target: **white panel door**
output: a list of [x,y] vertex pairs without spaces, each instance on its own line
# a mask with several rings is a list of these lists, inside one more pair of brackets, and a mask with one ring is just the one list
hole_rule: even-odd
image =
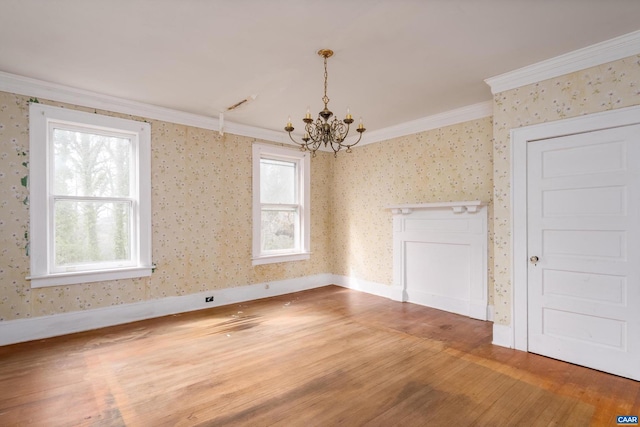
[[528,256],[534,258],[529,262],[528,279],[528,347],[529,351],[619,375],[640,380],[640,125],[635,125],[529,142],[527,150],[527,174]]

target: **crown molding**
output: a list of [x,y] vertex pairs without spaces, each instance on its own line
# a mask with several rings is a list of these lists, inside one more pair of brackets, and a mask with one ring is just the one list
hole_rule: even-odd
[[207,129],[218,129],[218,119],[174,110],[94,92],[21,76],[0,71],[0,90],[11,93],[61,102],[98,109],[176,123],[185,124]]
[[[0,71],[0,91],[49,100],[136,116],[217,131],[219,130],[219,119],[139,102],[103,94],[17,75]],[[224,131],[233,134],[282,143],[287,142],[281,132],[248,126],[232,122],[224,121]]]
[[388,140],[400,137],[460,123],[491,116],[493,113],[493,108],[492,101],[487,101],[478,103],[411,121],[401,124],[369,132],[363,135],[363,139],[358,146],[363,146],[369,144]]
[[[26,77],[0,71],[0,91],[44,99],[113,112],[217,131],[219,130],[219,119],[139,102]],[[485,117],[492,115],[492,101],[487,101],[430,116],[398,125],[365,133],[359,146],[370,144],[441,127]],[[224,132],[226,133],[295,146],[288,138],[285,132],[254,127],[224,120]],[[347,141],[355,142],[357,135],[353,135]],[[321,150],[331,152],[330,149],[322,147]]]
[[640,30],[627,34],[543,61],[509,72],[493,77],[484,80],[490,86],[493,94],[549,79],[631,56],[640,54]]

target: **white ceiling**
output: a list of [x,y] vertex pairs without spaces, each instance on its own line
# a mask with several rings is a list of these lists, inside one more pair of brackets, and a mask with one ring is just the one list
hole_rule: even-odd
[[348,105],[355,117],[362,116],[369,131],[385,128],[491,99],[490,89],[483,80],[640,29],[640,1],[636,0],[175,0],[0,0],[0,71],[214,118],[228,107],[254,94],[257,98],[226,114],[224,120],[265,129],[282,130],[289,114],[298,130],[302,128],[301,119],[309,105],[314,115],[322,108],[323,64],[316,52],[323,47],[336,51],[329,61],[328,107],[342,118]]

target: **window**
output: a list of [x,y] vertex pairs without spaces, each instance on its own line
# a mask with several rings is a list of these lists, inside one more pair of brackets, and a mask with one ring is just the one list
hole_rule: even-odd
[[150,154],[150,124],[32,103],[30,107],[30,211],[31,287],[63,285],[147,276],[151,275]]
[[310,255],[310,194],[309,187],[310,167],[309,154],[306,152],[254,143],[253,150],[253,265],[307,259]]

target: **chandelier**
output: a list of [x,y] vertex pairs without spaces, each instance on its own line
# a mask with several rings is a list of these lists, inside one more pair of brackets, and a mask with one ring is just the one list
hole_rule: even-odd
[[323,49],[316,52],[324,58],[324,95],[322,99],[325,108],[319,112],[318,117],[314,123],[308,108],[303,121],[305,124],[305,133],[302,139],[303,142],[299,142],[294,139],[291,133],[294,129],[290,116],[284,129],[295,144],[299,145],[302,151],[311,151],[313,156],[316,157],[316,151],[323,145],[332,149],[335,157],[341,149],[346,148],[346,153],[352,153],[351,147],[355,146],[360,140],[365,129],[361,117],[356,131],[360,134],[358,138],[354,143],[348,144],[343,143],[348,134],[350,126],[354,121],[348,107],[346,117],[342,121],[334,117],[332,121],[328,120],[334,115],[328,108],[329,99],[327,96],[327,80],[328,76],[327,67],[327,59],[332,56],[334,52],[329,49]]

